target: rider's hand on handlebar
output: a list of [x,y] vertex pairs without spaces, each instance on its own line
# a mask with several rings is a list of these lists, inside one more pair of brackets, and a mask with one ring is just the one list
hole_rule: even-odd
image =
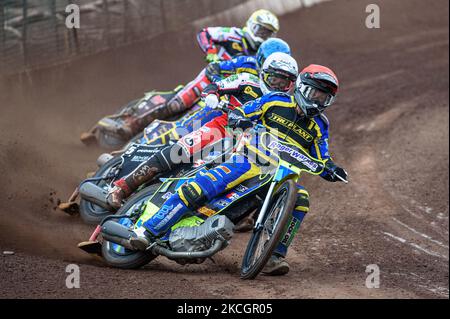
[[341,177],[343,179],[339,179],[338,177],[338,181],[347,181],[348,173],[342,168],[337,166],[334,172],[334,175],[337,176]]
[[330,160],[328,160],[325,165],[326,170],[329,174],[331,178],[329,180],[333,182],[340,181],[347,181],[348,174],[347,173],[344,169],[340,167],[335,164]]
[[219,98],[214,94],[210,94],[205,97],[204,101],[207,107],[214,109],[218,107],[219,103]]

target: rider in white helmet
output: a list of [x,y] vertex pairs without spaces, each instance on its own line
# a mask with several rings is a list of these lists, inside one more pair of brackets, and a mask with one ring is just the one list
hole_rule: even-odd
[[294,58],[288,54],[280,52],[277,52],[270,55],[263,64],[259,77],[260,77],[260,87],[263,93],[267,94],[273,91],[292,93],[298,72],[298,65]]

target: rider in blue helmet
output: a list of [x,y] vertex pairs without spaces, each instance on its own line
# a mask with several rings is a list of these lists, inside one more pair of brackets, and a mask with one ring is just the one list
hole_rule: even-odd
[[270,38],[262,43],[258,50],[256,54],[256,57],[258,69],[261,69],[267,57],[273,53],[277,52],[284,53],[291,55],[291,51],[289,46],[284,40],[277,38]]

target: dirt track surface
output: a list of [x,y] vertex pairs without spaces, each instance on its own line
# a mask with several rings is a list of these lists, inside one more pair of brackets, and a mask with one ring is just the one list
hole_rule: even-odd
[[[348,169],[351,184],[344,185],[306,176],[305,184],[311,196],[311,212],[305,220],[288,256],[292,271],[287,276],[275,278],[262,276],[253,281],[239,280],[239,267],[248,234],[237,234],[231,246],[217,255],[215,264],[209,261],[201,265],[182,266],[160,258],[138,271],[123,271],[107,267],[100,261],[77,250],[76,244],[89,236],[92,228],[84,225],[78,217],[67,216],[53,209],[57,198],[66,199],[83,176],[95,168],[95,159],[103,150],[83,146],[78,140],[79,134],[103,115],[152,88],[167,89],[189,80],[202,66],[201,56],[194,42],[183,46],[183,59],[178,58],[180,38],[193,35],[186,31],[77,61],[63,67],[46,69],[0,82],[0,102],[2,114],[0,121],[0,174],[2,178],[0,196],[0,251],[13,250],[15,255],[0,255],[0,297],[7,298],[106,298],[448,298],[449,131],[448,60],[448,1],[378,1],[381,11],[381,29],[367,29],[364,25],[366,5],[372,1],[344,0],[330,2],[281,16],[282,37],[290,43],[301,66],[318,63],[331,66],[341,79],[341,89],[338,101],[327,113],[331,122],[331,149],[336,162]],[[81,267],[81,289],[65,288],[66,266],[72,262]],[[380,289],[365,288],[368,264],[377,264],[381,272]]]

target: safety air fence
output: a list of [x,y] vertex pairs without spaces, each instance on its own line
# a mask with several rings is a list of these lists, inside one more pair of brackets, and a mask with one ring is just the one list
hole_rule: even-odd
[[311,5],[325,0],[229,0],[225,1],[211,0],[0,0],[0,76],[23,72],[34,68],[66,62],[83,55],[87,55],[151,38],[168,31],[175,31],[186,26],[198,28],[211,24],[242,25],[252,11],[262,8],[270,9],[277,14],[282,14],[302,7]]

